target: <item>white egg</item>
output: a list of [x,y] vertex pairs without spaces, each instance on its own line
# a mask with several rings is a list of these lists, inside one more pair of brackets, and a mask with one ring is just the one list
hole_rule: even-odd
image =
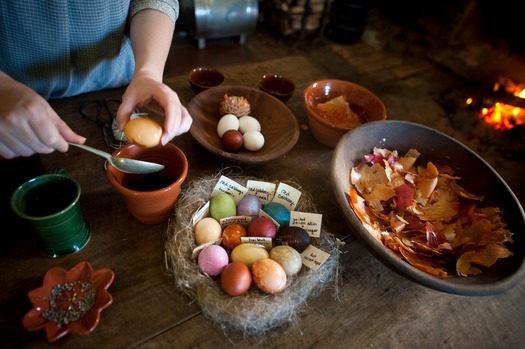
[[258,120],[255,118],[251,116],[244,116],[240,118],[239,119],[239,131],[243,134],[249,131],[261,131],[261,126]]
[[243,144],[246,149],[250,151],[257,151],[261,149],[264,145],[265,141],[264,137],[261,132],[257,131],[248,131],[243,135],[243,139],[244,143]]
[[234,130],[238,130],[239,128],[239,120],[235,115],[231,114],[227,114],[223,116],[222,116],[219,121],[217,127],[217,134],[218,134],[220,138],[226,131],[233,129]]

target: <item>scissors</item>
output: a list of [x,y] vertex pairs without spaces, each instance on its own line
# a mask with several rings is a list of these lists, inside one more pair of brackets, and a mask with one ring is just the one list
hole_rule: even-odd
[[[102,101],[100,100],[88,100],[83,102],[79,107],[79,111],[83,119],[87,119],[95,123],[102,128],[105,142],[109,148],[118,149],[123,145],[127,143],[127,141],[122,131],[119,130],[116,120],[116,113],[121,103],[120,100],[113,98],[107,98]],[[104,107],[105,112],[101,111]]]

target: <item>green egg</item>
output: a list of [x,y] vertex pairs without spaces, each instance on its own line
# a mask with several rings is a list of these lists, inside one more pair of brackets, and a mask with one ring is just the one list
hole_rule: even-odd
[[211,198],[210,205],[210,216],[218,221],[223,218],[234,216],[236,215],[236,206],[235,202],[231,196],[225,193],[220,193]]
[[263,206],[263,211],[267,213],[271,217],[279,224],[280,228],[286,227],[289,225],[290,217],[290,212],[287,207],[280,203],[276,202],[270,202]]

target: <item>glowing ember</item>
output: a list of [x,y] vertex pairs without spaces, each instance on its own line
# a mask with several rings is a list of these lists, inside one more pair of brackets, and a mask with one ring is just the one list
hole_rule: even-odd
[[[478,112],[479,117],[499,131],[509,130],[518,125],[525,125],[525,109],[501,102],[489,102],[489,100],[485,100]],[[507,79],[500,79],[494,86],[494,91],[496,92],[502,89],[507,93],[512,95],[518,98],[525,99],[525,85],[516,84]],[[468,98],[466,102],[467,106],[472,106],[474,102],[473,98]]]

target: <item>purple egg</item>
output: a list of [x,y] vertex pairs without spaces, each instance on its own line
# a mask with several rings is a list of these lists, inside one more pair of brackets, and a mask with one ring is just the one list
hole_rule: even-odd
[[244,216],[258,216],[260,210],[262,206],[260,199],[254,195],[248,194],[243,197],[239,202],[237,206],[237,215]]

